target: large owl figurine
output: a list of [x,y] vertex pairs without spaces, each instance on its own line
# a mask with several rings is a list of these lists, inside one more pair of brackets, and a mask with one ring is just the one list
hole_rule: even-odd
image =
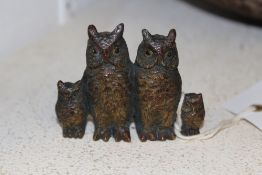
[[124,26],[121,22],[112,32],[98,32],[94,25],[90,25],[88,28],[88,34],[89,38],[86,53],[86,68],[82,80],[84,84],[84,90],[87,97],[88,105],[90,109],[90,113],[94,119],[95,129],[93,139],[97,140],[101,139],[105,141],[109,140],[112,135],[115,139],[115,141],[119,141],[123,140],[129,143],[130,139],[130,134],[129,130],[130,120],[132,116],[131,100],[132,84],[130,79],[132,74],[132,63],[130,60],[127,46],[123,36]]
[[151,35],[146,29],[142,29],[143,40],[138,48],[137,55],[134,67],[135,75],[136,110],[135,119],[137,131],[141,141],[152,140],[150,141],[159,140],[174,140],[176,136],[174,132],[174,125],[177,115],[177,110],[181,95],[181,89],[182,83],[178,68],[179,60],[176,45],[176,33],[175,29],[171,29],[168,36],[156,35]]

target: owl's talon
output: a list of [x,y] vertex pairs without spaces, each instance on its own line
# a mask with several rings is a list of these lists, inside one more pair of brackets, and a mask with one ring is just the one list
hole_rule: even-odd
[[106,142],[110,139],[111,135],[111,133],[110,129],[106,129],[98,128],[96,129],[95,130],[95,131],[93,135],[93,140],[95,141],[99,141],[97,140],[101,139]]
[[107,134],[106,136],[102,137],[102,139],[104,142],[108,142],[110,138]]
[[194,130],[190,129],[189,131],[189,135],[194,135]]
[[146,137],[145,133],[140,133],[139,136],[140,141],[143,142],[147,141],[147,137]]
[[199,129],[187,128],[186,129],[182,129],[181,134],[187,136],[191,136],[200,134]]
[[145,130],[140,132],[138,135],[139,135],[139,139],[143,142],[148,141],[146,140],[155,141],[157,140],[157,131],[156,133],[155,129],[152,129],[148,131],[146,130],[145,132]]
[[66,137],[64,138],[68,137],[67,129],[63,129],[63,137]]
[[158,140],[162,141],[169,140],[173,140],[177,137],[176,136],[172,128],[164,128],[166,129],[162,129],[158,130],[157,134],[158,138]]
[[104,132],[102,134],[102,140],[106,142],[110,139],[111,135],[111,133],[109,129],[108,129],[104,130]]
[[155,133],[154,132],[150,132],[147,134],[147,138],[151,141],[155,141],[157,137]]
[[116,142],[118,142],[122,140],[126,142],[130,142],[131,140],[129,129],[125,129],[121,127],[114,130],[114,137]]
[[84,136],[85,128],[84,130],[83,126],[72,126],[74,127],[64,128],[63,129],[63,137],[68,138],[82,138]]
[[79,130],[78,132],[78,136],[77,134],[78,138],[83,138],[84,134],[85,133]]
[[119,131],[115,129],[114,131],[114,135],[113,135],[116,142],[120,142],[121,140],[121,135]]
[[200,133],[199,129],[195,129],[194,135],[196,135],[200,134]]
[[169,134],[168,132],[167,139],[170,140],[175,140],[176,136],[174,133],[170,132]]
[[191,129],[191,134],[194,135],[200,134],[199,129]]
[[116,142],[120,142],[121,140],[121,136],[119,135],[115,135],[114,138]]
[[93,140],[96,141],[100,139],[100,129],[96,129],[93,135]]
[[166,135],[165,137],[164,133],[162,133],[158,136],[158,140],[163,141],[167,140],[166,139]]
[[131,131],[128,130],[124,131],[122,137],[123,141],[127,142],[131,142],[130,132]]

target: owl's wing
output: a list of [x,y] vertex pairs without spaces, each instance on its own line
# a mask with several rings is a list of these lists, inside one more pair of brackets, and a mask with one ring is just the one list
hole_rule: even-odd
[[85,70],[81,79],[81,91],[83,99],[83,102],[87,110],[87,113],[89,113],[90,106],[90,102],[88,96],[89,92],[88,94],[87,79],[88,79],[87,75],[86,70]]
[[180,75],[177,69],[177,75],[176,79],[177,83],[176,84],[180,87],[177,88],[176,99],[178,99],[176,103],[177,103],[176,106],[177,109],[179,104],[179,103],[181,99],[182,93],[182,80]]

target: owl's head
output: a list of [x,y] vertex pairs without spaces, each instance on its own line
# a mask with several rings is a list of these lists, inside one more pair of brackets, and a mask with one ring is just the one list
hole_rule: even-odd
[[57,84],[58,92],[58,94],[59,98],[64,99],[68,99],[66,100],[73,99],[78,96],[80,90],[81,82],[80,80],[74,83],[68,82],[64,82],[60,80],[59,80]]
[[97,32],[97,28],[93,25],[89,25],[88,30],[88,34],[89,38],[86,53],[86,58],[87,66],[92,69],[94,69],[104,64],[111,64],[117,67],[124,67],[129,60],[129,55],[127,46],[125,41],[123,37],[124,28],[124,24],[122,23],[118,25],[117,25],[115,29],[111,32]]
[[178,53],[177,51],[176,44],[175,39],[176,41],[176,31],[175,29],[171,29],[168,34],[167,36],[159,35],[151,35],[148,30],[144,29],[142,30],[143,40],[139,46],[136,59],[136,64],[141,67],[147,69],[153,68],[155,66],[161,66],[167,69],[172,70],[177,68],[179,63]]
[[[182,115],[189,116],[193,116],[197,114],[198,114],[204,110],[204,106],[202,94],[200,92],[199,94],[193,93],[189,93],[185,94],[181,110]],[[191,115],[188,115],[189,114]]]

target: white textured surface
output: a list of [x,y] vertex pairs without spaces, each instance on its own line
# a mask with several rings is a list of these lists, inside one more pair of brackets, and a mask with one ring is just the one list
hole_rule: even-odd
[[13,52],[24,47],[29,43],[31,43],[47,33],[54,30],[58,23],[58,14],[57,10],[58,10],[57,0],[23,0],[25,1],[17,0],[0,0],[0,39],[0,59],[2,59]]
[[111,139],[108,143],[92,141],[93,126],[89,122],[85,136],[82,140],[66,139],[62,138],[60,127],[57,125],[54,110],[56,99],[56,83],[59,78],[65,81],[76,81],[81,77],[85,67],[85,50],[87,37],[86,32],[87,25],[93,23],[97,26],[98,30],[112,30],[114,26],[121,22],[125,23],[125,37],[129,47],[132,60],[134,60],[138,44],[141,40],[141,28],[146,27],[153,33],[167,34],[170,27],[175,27],[178,33],[177,42],[180,58],[180,70],[183,81],[183,91],[203,92],[207,112],[206,129],[224,118],[232,117],[227,113],[220,114],[213,112],[221,107],[226,100],[260,80],[262,73],[262,32],[260,28],[231,21],[212,15],[191,6],[181,1],[170,0],[164,1],[129,1],[125,3],[118,1],[100,1],[91,5],[84,15],[79,16],[76,20],[35,44],[17,53],[13,56],[1,62],[0,69],[0,174],[123,174],[176,174],[180,175],[199,174],[228,174],[232,175],[249,174],[262,174],[262,133],[257,129],[244,121],[233,127],[223,131],[211,140],[186,142],[179,140],[164,142],[154,142],[140,143],[132,125],[132,143],[116,143]]

